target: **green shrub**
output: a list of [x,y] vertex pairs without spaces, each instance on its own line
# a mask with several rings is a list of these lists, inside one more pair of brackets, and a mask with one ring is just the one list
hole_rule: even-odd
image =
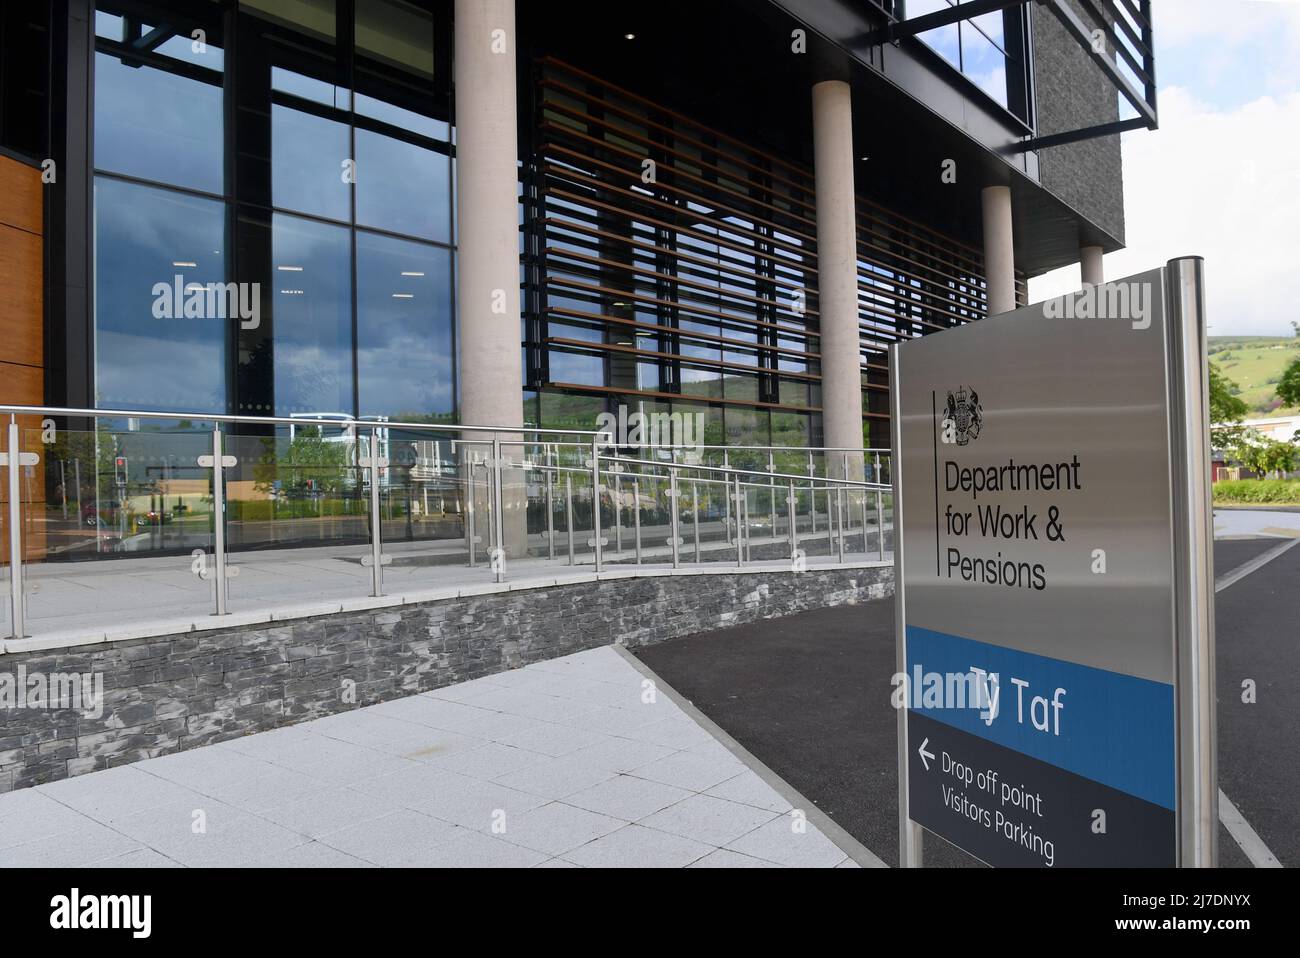
[[1300,504],[1300,480],[1264,480],[1247,479],[1243,480],[1229,480],[1218,482],[1213,485],[1213,498],[1216,503],[1273,503]]

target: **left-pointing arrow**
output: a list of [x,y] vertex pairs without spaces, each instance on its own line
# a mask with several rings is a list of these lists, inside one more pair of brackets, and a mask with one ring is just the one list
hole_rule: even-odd
[[935,758],[934,754],[927,751],[928,737],[926,737],[921,744],[918,751],[926,771],[930,769],[929,761]]

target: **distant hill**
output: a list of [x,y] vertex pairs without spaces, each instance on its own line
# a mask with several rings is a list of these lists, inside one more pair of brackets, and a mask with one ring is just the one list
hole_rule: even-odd
[[1228,336],[1210,336],[1208,340],[1209,359],[1225,376],[1239,387],[1239,396],[1250,408],[1252,417],[1300,413],[1300,409],[1282,407],[1275,393],[1276,385],[1287,365],[1300,357],[1300,337]]

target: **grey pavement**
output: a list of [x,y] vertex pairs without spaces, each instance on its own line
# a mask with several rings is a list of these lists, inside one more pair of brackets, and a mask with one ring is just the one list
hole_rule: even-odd
[[605,647],[327,718],[0,795],[0,866],[215,867],[857,867],[857,862],[784,797],[793,791],[773,788],[618,651]]

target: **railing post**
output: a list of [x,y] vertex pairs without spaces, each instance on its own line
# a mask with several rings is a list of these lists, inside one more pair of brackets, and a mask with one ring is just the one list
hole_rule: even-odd
[[769,504],[771,537],[774,541],[777,537],[777,515],[775,493],[775,479],[770,477],[776,470],[773,450],[769,446],[768,455],[769,487]]
[[591,465],[592,473],[592,521],[593,533],[592,544],[594,551],[595,570],[599,574],[603,568],[603,546],[601,534],[600,495],[601,491],[600,480],[600,436],[593,437]]
[[548,442],[544,445],[545,455],[545,481],[546,503],[546,523],[548,546],[548,559],[555,560],[555,536],[553,510],[553,483],[551,446]]
[[495,541],[495,551],[492,556],[492,566],[495,582],[502,583],[506,581],[506,549],[504,538],[503,493],[502,445],[498,435],[493,437],[493,526]]
[[698,479],[694,479],[692,483],[693,511],[693,529],[695,560],[697,564],[702,562],[702,549],[700,536],[699,519],[699,514]]
[[476,500],[475,468],[476,464],[471,451],[469,460],[466,464],[466,533],[468,552],[468,567],[476,568],[477,523],[475,498]]
[[369,445],[369,454],[362,464],[369,469],[369,504],[371,520],[371,548],[369,559],[372,577],[372,596],[379,597],[383,595],[383,586],[382,571],[385,560],[382,548],[382,526],[380,487],[380,469],[387,465],[387,461],[378,455],[377,433],[371,429]]
[[565,474],[565,508],[568,554],[568,565],[573,566],[575,562],[575,550],[574,533],[573,512],[572,481],[570,476]]
[[817,514],[816,507],[815,484],[815,465],[813,452],[809,450],[808,457],[808,474],[810,478],[809,495],[810,493],[810,535],[815,535],[816,531],[816,520]]
[[736,519],[736,530],[735,543],[738,567],[743,567],[745,563],[743,540],[744,531],[741,525],[742,492],[740,475],[736,474],[734,481],[734,500]]
[[680,549],[681,541],[679,535],[679,497],[678,476],[676,467],[672,466],[669,470],[669,500],[672,567],[676,569],[680,568]]
[[839,532],[838,551],[839,561],[842,565],[845,561],[845,536],[844,491],[845,487],[841,485],[836,489],[836,503],[837,523]]
[[621,554],[623,550],[622,533],[621,468],[616,460],[610,470],[612,474],[612,502],[614,510],[615,548],[616,553]]
[[635,560],[638,565],[642,564],[642,544],[639,487],[639,478],[633,477],[633,509],[635,544]]
[[796,559],[798,550],[798,537],[796,524],[797,508],[797,501],[793,480],[789,480],[787,502],[789,527],[788,534],[791,559]]
[[[724,496],[724,507],[725,511],[724,524],[724,529],[728,543],[732,543],[732,505],[730,496]],[[729,450],[723,449],[723,469],[729,468]]]
[[214,427],[212,438],[213,483],[214,535],[214,562],[215,599],[216,615],[222,616],[227,614],[227,589],[225,504],[223,436],[219,425]]
[[22,517],[20,472],[22,461],[20,445],[20,431],[15,415],[11,415],[7,430],[8,506],[10,578],[11,622],[13,638],[20,639],[25,637],[25,597],[23,579]]
[[878,538],[878,554],[880,561],[884,561],[885,557],[885,536],[883,502],[883,490],[877,488],[876,493],[876,503]]

